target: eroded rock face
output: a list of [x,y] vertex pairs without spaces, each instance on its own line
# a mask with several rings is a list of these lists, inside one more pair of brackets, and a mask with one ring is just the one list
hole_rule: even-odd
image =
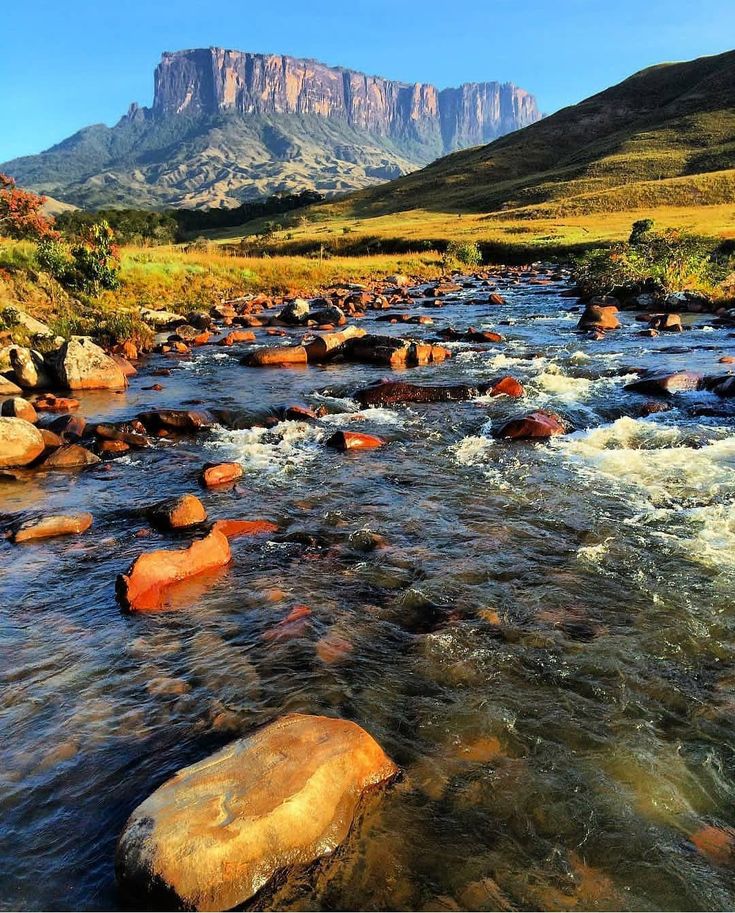
[[280,870],[290,866],[309,863],[333,851],[346,838],[362,793],[394,777],[399,771],[374,739],[354,722],[317,716],[290,714],[200,762],[180,771],[137,807],[128,820],[116,850],[116,872],[122,888],[147,903],[164,903],[197,910],[227,910],[248,900]]
[[44,440],[39,430],[32,424],[20,418],[2,416],[0,420],[0,468],[22,467],[28,465],[44,451]]
[[541,116],[532,95],[512,85],[493,82],[469,84],[440,91],[428,84],[406,84],[339,68],[333,68],[312,60],[302,60],[280,55],[267,55],[215,48],[164,53],[155,75],[155,93],[153,111],[155,116],[213,114],[228,111],[243,114],[308,114],[344,120],[352,126],[395,138],[412,137],[423,140],[427,133],[436,134],[445,152],[487,142],[503,134],[536,121]]
[[54,369],[61,384],[71,390],[96,389],[124,389],[127,385],[127,379],[120,366],[98,346],[86,337],[73,337],[65,343],[54,357]]

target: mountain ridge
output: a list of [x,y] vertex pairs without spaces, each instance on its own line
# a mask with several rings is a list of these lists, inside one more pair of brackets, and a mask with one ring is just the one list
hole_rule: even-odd
[[533,96],[510,83],[484,82],[439,90],[430,84],[401,82],[285,55],[267,55],[213,47],[163,53],[155,72],[153,104],[147,108],[134,103],[113,127],[92,124],[38,155],[19,158],[0,166],[24,185],[76,205],[91,207],[103,205],[232,205],[265,194],[312,188],[330,195],[369,185],[409,172],[448,151],[483,142],[534,121],[541,116]]

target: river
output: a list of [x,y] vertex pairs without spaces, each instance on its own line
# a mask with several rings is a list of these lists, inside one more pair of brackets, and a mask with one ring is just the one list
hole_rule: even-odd
[[[290,909],[634,909],[732,909],[735,905],[731,827],[735,827],[735,452],[734,409],[708,392],[676,394],[670,410],[642,417],[644,397],[623,389],[641,367],[725,372],[717,359],[735,351],[735,339],[706,315],[686,315],[686,332],[643,338],[631,312],[622,313],[623,328],[596,342],[579,334],[564,280],[544,281],[499,282],[505,305],[467,304],[487,288],[473,281],[441,309],[417,307],[434,326],[377,324],[370,310],[362,325],[380,332],[429,337],[447,325],[498,330],[506,340],[490,345],[451,343],[453,359],[399,375],[419,383],[474,382],[509,373],[525,384],[526,397],[360,410],[350,395],[388,370],[352,363],[284,369],[252,369],[238,363],[245,348],[204,347],[177,359],[152,355],[124,393],[81,393],[81,412],[91,420],[117,421],[148,409],[197,403],[250,412],[297,401],[330,410],[318,424],[283,422],[271,429],[216,430],[125,455],[81,474],[52,473],[0,486],[0,513],[91,511],[95,526],[82,536],[25,545],[0,544],[1,743],[0,748],[0,907],[19,909],[120,909],[113,868],[114,845],[130,811],[173,772],[288,710],[352,718],[370,732],[401,767],[404,777],[371,806],[336,859],[285,883],[266,903]],[[115,599],[114,580],[141,551],[187,541],[192,536],[151,533],[141,511],[157,500],[187,491],[200,494],[211,517],[265,518],[279,523],[280,535],[232,541],[233,563],[225,570],[187,588],[173,611],[125,615]],[[493,440],[491,430],[505,418],[537,407],[559,412],[575,430],[541,444]],[[246,471],[235,487],[202,493],[196,481],[203,462],[238,460]],[[379,450],[344,455],[322,445],[335,428],[372,432],[390,442]],[[276,639],[267,634],[299,603],[313,611],[293,637]],[[152,369],[172,366],[171,377],[151,379]]]

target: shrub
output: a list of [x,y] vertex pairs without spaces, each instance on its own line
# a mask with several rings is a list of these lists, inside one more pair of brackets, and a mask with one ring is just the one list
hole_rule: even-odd
[[13,178],[0,172],[0,234],[16,240],[53,238],[58,236],[53,228],[54,220],[40,212],[47,198],[18,188]]
[[447,246],[445,256],[445,261],[449,264],[457,263],[468,266],[479,266],[482,262],[482,254],[479,247],[476,242],[465,242],[451,241]]
[[711,291],[713,287],[723,280],[727,272],[728,257],[721,252],[713,240],[673,229],[655,232],[653,220],[645,219],[634,223],[629,240],[615,244],[608,248],[589,251],[576,260],[577,281],[592,291],[609,293],[617,288],[648,284],[667,292],[687,290],[698,291]]

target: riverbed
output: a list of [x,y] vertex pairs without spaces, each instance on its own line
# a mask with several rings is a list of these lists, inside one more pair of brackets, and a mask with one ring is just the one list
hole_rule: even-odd
[[[735,352],[735,339],[708,314],[684,315],[685,331],[644,338],[632,312],[621,313],[622,328],[597,341],[575,332],[579,312],[564,280],[531,274],[520,281],[498,279],[505,304],[474,303],[488,288],[472,279],[440,308],[420,298],[411,312],[434,318],[431,326],[378,323],[370,310],[360,325],[375,332],[430,338],[447,325],[499,331],[499,344],[449,343],[452,359],[395,375],[416,383],[475,383],[508,373],[523,383],[527,396],[361,410],[352,397],[356,389],[390,374],[389,369],[355,364],[259,369],[239,363],[247,347],[204,346],[185,356],[147,358],[125,393],[81,393],[81,412],[91,421],[119,421],[149,409],[214,407],[251,413],[298,402],[328,412],[318,423],[292,421],[242,431],[224,427],[129,453],[81,473],[50,473],[0,486],[0,514],[90,512],[95,524],[85,535],[26,545],[0,544],[0,631],[3,739],[0,748],[0,906],[11,909],[121,909],[114,874],[114,845],[129,813],[173,772],[288,711],[349,717],[368,730],[402,769],[402,778],[371,803],[337,857],[288,880],[260,902],[275,909],[590,909],[594,910],[731,909],[735,903],[735,641],[735,408],[708,392],[679,393],[667,400],[670,410],[644,415],[648,398],[624,389],[641,368],[727,373],[719,358]],[[188,491],[200,495],[212,520],[231,517],[272,520],[280,534],[232,541],[232,565],[182,589],[168,612],[126,615],[115,598],[115,579],[144,550],[185,545],[195,534],[153,532],[142,513],[153,502]],[[492,433],[505,419],[536,409],[554,410],[571,431],[544,443],[497,441]],[[233,487],[202,493],[197,480],[203,463],[239,461],[245,474]],[[372,433],[389,442],[375,451],[339,454],[323,446],[335,429]],[[312,612],[288,637],[273,636],[274,627],[300,604]]]

